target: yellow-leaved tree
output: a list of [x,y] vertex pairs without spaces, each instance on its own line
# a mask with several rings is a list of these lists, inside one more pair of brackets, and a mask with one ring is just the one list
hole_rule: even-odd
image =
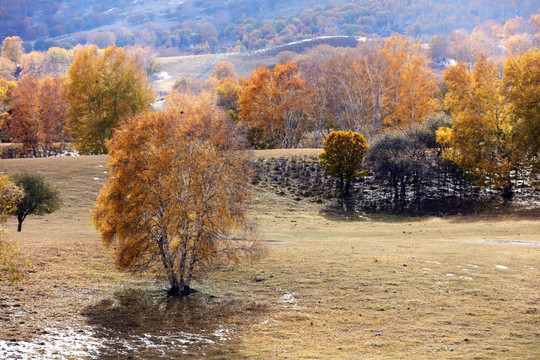
[[73,62],[69,70],[65,94],[67,105],[67,127],[78,152],[82,154],[102,154],[107,152],[106,141],[111,138],[114,131],[121,120],[133,115],[149,107],[154,98],[152,91],[147,79],[147,75],[136,55],[130,54],[123,48],[109,47],[102,51],[95,46],[86,46],[75,51]]
[[509,195],[512,185],[509,173],[518,165],[514,153],[515,142],[513,138],[513,127],[503,95],[502,88],[502,80],[498,69],[492,61],[480,55],[471,71],[468,70],[468,64],[461,62],[445,71],[444,77],[448,87],[448,92],[445,99],[445,105],[449,110],[453,118],[451,129],[439,129],[437,133],[438,141],[446,148],[443,156],[455,162],[481,185],[488,185],[503,190]]
[[535,49],[518,56],[507,59],[504,65],[504,77],[505,97],[510,107],[510,111],[514,125],[513,130],[515,134],[516,144],[516,152],[515,156],[520,158],[523,164],[530,172],[530,178],[535,185],[539,185],[540,181],[537,176],[540,174],[540,49]]
[[319,162],[328,174],[339,179],[341,194],[343,196],[349,194],[350,183],[363,173],[360,171],[364,157],[369,148],[366,139],[362,134],[356,132],[348,131],[334,131],[329,134],[324,142],[324,148],[323,152],[319,154]]
[[5,223],[8,215],[16,210],[18,204],[24,196],[23,191],[12,182],[7,175],[1,175],[0,178],[0,279],[7,279],[13,282],[20,280],[23,276],[23,272],[26,264],[21,259],[17,245],[7,239],[7,231],[5,227]]
[[98,197],[93,214],[93,221],[107,246],[115,246],[116,267],[133,271],[153,268],[165,273],[170,286],[168,293],[172,295],[188,295],[194,274],[221,259],[235,260],[245,256],[259,254],[261,249],[258,239],[251,230],[246,214],[246,202],[249,196],[250,168],[250,157],[226,113],[215,105],[213,98],[204,93],[198,96],[174,93],[168,100],[164,111],[144,112],[124,122],[108,144],[110,178]]

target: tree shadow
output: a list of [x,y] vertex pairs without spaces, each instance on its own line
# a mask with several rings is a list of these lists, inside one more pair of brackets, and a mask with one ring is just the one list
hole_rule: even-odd
[[238,354],[239,334],[238,324],[242,322],[243,317],[255,316],[265,310],[262,305],[255,305],[245,302],[219,298],[200,292],[195,292],[189,296],[177,297],[167,297],[165,291],[152,291],[137,289],[118,290],[110,299],[105,299],[84,309],[82,315],[86,317],[87,324],[94,328],[94,335],[99,341],[99,359],[116,359],[120,357],[127,359],[146,359],[177,358],[193,356],[218,357],[242,357]]

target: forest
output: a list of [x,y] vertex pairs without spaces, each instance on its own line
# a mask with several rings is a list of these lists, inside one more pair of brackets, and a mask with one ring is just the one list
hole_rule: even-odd
[[[467,1],[437,2],[416,0],[388,1],[355,1],[297,2],[291,10],[289,2],[277,0],[252,2],[241,0],[219,1],[183,1],[176,7],[157,4],[150,5],[152,1],[98,1],[86,2],[76,1],[58,2],[30,1],[4,1],[0,9],[0,39],[9,36],[19,36],[23,39],[26,52],[33,50],[45,51],[51,47],[71,48],[79,44],[93,43],[102,48],[112,45],[148,47],[161,56],[226,52],[251,51],[313,37],[335,35],[386,37],[392,34],[401,34],[428,42],[435,35],[447,37],[449,42],[459,42],[464,48],[463,38],[469,36],[484,47],[500,40],[501,29],[509,19],[518,18],[518,23],[506,25],[505,36],[521,36],[511,41],[520,43],[537,44],[539,40],[534,38],[536,30],[526,23],[531,15],[538,14],[538,6],[535,1]],[[452,58],[468,56],[462,52],[477,48],[477,43],[467,49],[454,49]]]

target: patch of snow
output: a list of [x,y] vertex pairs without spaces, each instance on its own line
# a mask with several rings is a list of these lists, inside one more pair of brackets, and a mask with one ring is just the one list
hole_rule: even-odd
[[446,276],[450,277],[454,277],[454,275],[450,273],[447,273]]
[[161,71],[156,75],[158,79],[157,82],[159,82],[163,80],[167,80],[172,78],[170,74],[169,76],[169,73],[165,71]]
[[431,271],[431,269],[429,268],[424,267],[423,270]]
[[468,267],[472,267],[477,268],[480,266],[472,264],[467,264]]
[[496,269],[497,268],[505,270],[509,268],[508,267],[503,265],[496,265]]
[[484,242],[492,243],[509,244],[513,245],[532,246],[540,246],[540,242],[532,242],[522,241],[502,240],[487,240]]
[[93,177],[93,179],[97,181],[100,180],[101,180],[101,179],[97,177]]
[[467,280],[473,280],[473,278],[468,276],[459,276],[459,278]]
[[279,302],[284,303],[294,303],[296,300],[292,294],[290,293],[285,293],[279,300]]
[[187,352],[187,346],[195,344],[213,344],[217,341],[225,341],[232,338],[232,330],[221,328],[213,332],[211,336],[182,332],[156,334],[130,335],[124,339],[114,335],[114,331],[106,329],[100,329],[109,333],[110,337],[97,336],[92,328],[87,328],[79,331],[71,328],[62,329],[46,328],[40,336],[30,341],[12,341],[0,340],[0,359],[18,359],[22,360],[41,359],[63,360],[68,359],[99,359],[104,354],[126,355],[130,352],[135,352],[144,348],[154,348],[165,354],[168,349],[180,349]]

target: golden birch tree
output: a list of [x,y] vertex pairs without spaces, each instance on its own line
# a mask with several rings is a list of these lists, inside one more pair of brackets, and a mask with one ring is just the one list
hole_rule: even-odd
[[114,47],[109,47],[102,52],[95,46],[86,46],[75,51],[73,63],[70,67],[66,85],[67,119],[68,133],[71,137],[78,152],[82,154],[102,154],[107,152],[106,141],[111,138],[113,133],[121,120],[133,115],[144,109],[148,108],[154,97],[147,79],[147,75],[135,55],[130,55],[125,49]]
[[492,61],[480,55],[471,71],[468,70],[468,65],[461,62],[447,70],[444,75],[448,88],[448,92],[445,99],[445,105],[449,110],[453,119],[451,129],[440,129],[437,133],[439,142],[447,148],[444,153],[445,157],[455,162],[480,184],[492,186],[503,190],[509,195],[512,185],[509,173],[516,168],[517,163],[514,154],[515,141],[513,140],[512,125],[502,93],[502,81],[499,71]]
[[504,65],[504,81],[505,99],[509,103],[512,119],[516,142],[516,152],[515,156],[520,158],[523,164],[530,169],[532,182],[537,184],[540,183],[538,176],[540,173],[540,86],[540,50],[536,49],[533,51],[529,51],[521,55],[507,59]]
[[308,127],[308,120],[306,112],[308,93],[308,88],[296,63],[288,62],[284,64],[277,64],[273,70],[263,67],[259,67],[251,73],[250,77],[243,81],[238,100],[241,121],[246,127],[262,130],[262,138],[261,142],[270,147],[280,146],[284,148],[292,148],[297,147]]
[[101,234],[105,245],[115,248],[116,265],[120,268],[134,271],[152,268],[165,274],[169,284],[169,295],[188,295],[191,291],[191,282],[195,275],[220,259],[236,260],[246,255],[257,253],[261,249],[256,236],[251,232],[246,213],[246,202],[249,196],[249,154],[243,150],[233,127],[225,112],[216,106],[208,95],[203,94],[199,97],[175,93],[168,101],[164,111],[145,112],[122,123],[109,143],[109,179],[98,197],[93,214],[94,224]]

